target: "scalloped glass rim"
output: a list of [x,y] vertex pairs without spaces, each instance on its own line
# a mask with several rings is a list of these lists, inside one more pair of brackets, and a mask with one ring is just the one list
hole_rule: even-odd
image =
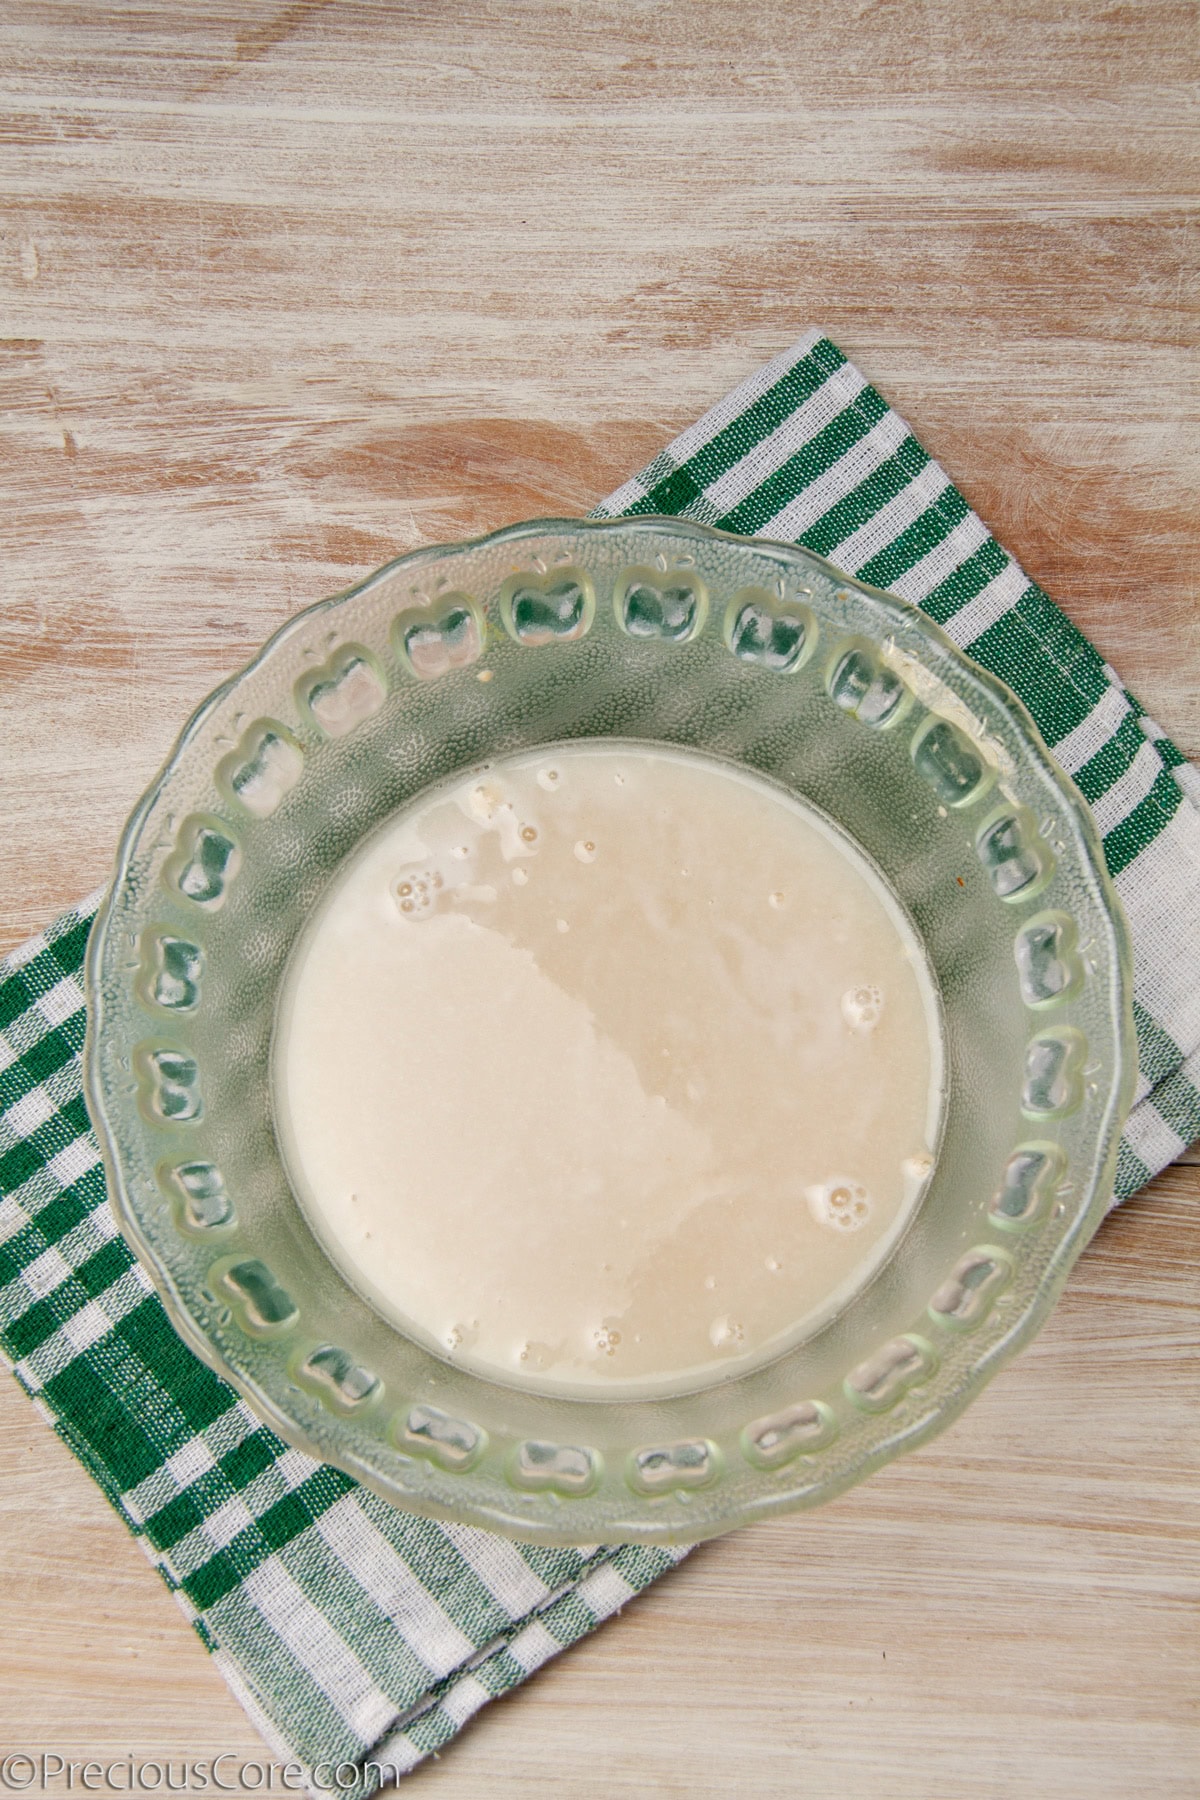
[[[943,1427],[1045,1320],[1075,1259],[1100,1221],[1109,1197],[1121,1126],[1132,1097],[1135,1067],[1131,1001],[1131,953],[1124,920],[1087,804],[1050,755],[1024,706],[1006,686],[966,657],[928,616],[794,546],[738,537],[677,519],[640,518],[598,521],[533,521],[460,544],[428,547],[389,563],[360,583],[310,607],[282,626],[243,670],[209,696],[189,721],[162,770],[130,818],[120,843],[114,879],[93,929],[87,957],[88,1028],[84,1087],[121,1226],[147,1268],[181,1337],[289,1443],[346,1470],[394,1503],[427,1515],[485,1525],[524,1539],[549,1542],[694,1541],[762,1515],[824,1500]],[[804,1344],[750,1377],[658,1404],[582,1402],[597,1423],[604,1412],[622,1447],[614,1451],[611,1429],[585,1480],[550,1454],[565,1442],[572,1455],[583,1430],[565,1431],[566,1409],[449,1372],[424,1350],[426,1369],[400,1392],[393,1379],[368,1394],[386,1392],[389,1424],[380,1427],[380,1404],[332,1398],[327,1368],[298,1370],[292,1322],[261,1330],[230,1324],[229,1292],[199,1286],[187,1259],[193,1243],[169,1223],[161,1185],[146,1178],[146,1116],[139,1112],[129,1067],[113,1042],[118,1031],[147,1038],[152,1001],[138,1001],[129,963],[131,894],[147,856],[172,848],[177,866],[186,849],[160,843],[149,851],[143,838],[230,700],[287,656],[318,623],[338,626],[329,639],[368,650],[364,666],[383,696],[362,714],[407,691],[414,708],[426,682],[461,697],[476,680],[473,661],[488,656],[503,673],[486,695],[565,661],[585,648],[642,659],[638,668],[666,669],[665,659],[705,649],[700,671],[739,654],[728,593],[760,592],[773,575],[781,611],[796,619],[800,650],[788,661],[786,634],[773,669],[765,658],[761,615],[739,682],[794,681],[836,736],[843,754],[850,730],[877,746],[904,735],[893,726],[903,717],[913,749],[939,719],[950,722],[949,761],[934,764],[931,779],[948,783],[940,816],[974,815],[969,830],[984,833],[1006,782],[1020,801],[1023,779],[1055,802],[1064,839],[1047,878],[1030,886],[1020,921],[1040,917],[1055,896],[1058,873],[1069,868],[1085,898],[1097,964],[1087,985],[1106,1034],[1101,1067],[1090,1073],[1098,1098],[1086,1101],[1086,1140],[1055,1152],[1053,1180],[1071,1175],[1070,1205],[1062,1198],[1032,1236],[981,1220],[966,1235],[999,1243],[989,1270],[942,1267],[927,1309],[900,1317],[881,1277],[839,1317],[832,1352],[847,1373],[842,1383],[788,1382],[783,1370],[805,1354]],[[400,586],[415,588],[441,564],[489,564],[527,572],[535,625],[538,593],[552,582],[543,560],[535,565],[531,546],[567,539],[580,566],[590,557],[601,573],[580,583],[583,596],[556,645],[553,630],[519,643],[511,578],[503,598],[498,583],[453,615],[442,642],[415,637],[394,645],[396,614],[429,605],[428,597],[402,606]],[[683,635],[631,648],[616,599],[589,591],[610,577],[700,563],[705,591]],[[887,683],[900,671],[901,703],[883,719],[828,705],[834,680],[825,635],[831,622],[838,652],[862,646]],[[307,730],[309,763],[350,753],[367,728],[328,716],[323,728],[292,694],[294,669],[271,709],[285,727],[280,740],[303,759]],[[970,787],[971,746],[1002,744],[1013,765],[999,782]],[[227,773],[211,807],[187,809],[193,830],[219,826],[231,790]],[[970,1319],[973,1290],[1007,1283],[1011,1291],[980,1321]],[[740,1403],[746,1423],[740,1434],[728,1420],[703,1430],[697,1409],[706,1399],[716,1414]],[[361,624],[382,593],[395,587],[380,645]],[[474,1388],[485,1423],[474,1441],[455,1434]],[[471,585],[460,570],[431,608],[436,618]],[[1025,1038],[1047,1037],[1048,1017],[1026,1001]],[[1058,1140],[1067,1126],[1024,1124],[1024,1138]],[[217,1236],[206,1253],[213,1269],[230,1260],[230,1239]],[[964,1294],[962,1329],[936,1303]],[[243,831],[245,800],[235,832],[259,844],[263,825]],[[964,725],[964,712],[988,725],[974,741]],[[749,579],[713,579],[727,564]],[[231,1257],[243,1270],[256,1242]],[[868,1316],[892,1306],[889,1328]],[[293,767],[273,811],[292,783],[305,784]],[[308,1277],[315,1292],[332,1269]],[[1068,1037],[1073,1002],[1062,1000]],[[145,929],[163,909],[151,903]],[[968,770],[965,799],[961,788],[964,753]],[[844,1341],[857,1318],[852,1352]],[[688,741],[662,734],[647,741]],[[388,679],[388,662],[404,682]]]

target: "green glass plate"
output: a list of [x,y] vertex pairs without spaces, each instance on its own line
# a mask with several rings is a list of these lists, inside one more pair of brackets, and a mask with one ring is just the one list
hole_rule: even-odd
[[[473,543],[421,551],[297,616],[199,710],[129,823],[88,956],[87,1094],[122,1227],[154,1278],[180,1333],[284,1439],[347,1470],[402,1507],[548,1542],[687,1541],[830,1496],[946,1423],[1040,1324],[1105,1208],[1133,1077],[1129,941],[1085,802],[1050,757],[1022,705],[919,612],[794,547],[737,538],[676,520],[526,523]],[[822,810],[869,854],[913,920],[940,990],[948,1087],[938,1161],[917,1214],[883,1269],[832,1318],[766,1365],[686,1394],[633,1402],[555,1397],[490,1382],[444,1360],[385,1321],[330,1262],[291,1193],[273,1131],[269,1056],[279,983],[297,935],[335,869],[380,822],[433,784],[519,750],[598,737],[693,748],[757,772]]]

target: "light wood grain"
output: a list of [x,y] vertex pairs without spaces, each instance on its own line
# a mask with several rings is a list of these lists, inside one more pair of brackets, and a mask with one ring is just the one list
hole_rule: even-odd
[[[581,513],[754,365],[818,322],[877,380],[1005,542],[1085,627],[1186,750],[1200,752],[1193,134],[1188,129],[1198,18],[1193,5],[1001,0],[998,5],[618,0],[549,4],[34,5],[0,2],[0,781],[0,948],[103,880],[118,828],[191,707],[292,611],[401,550],[539,513]],[[819,1513],[750,1530],[703,1549],[620,1618],[484,1716],[407,1788],[446,1800],[496,1793],[684,1795],[1194,1797],[1199,1789],[1196,1283],[1200,1252],[1200,1171],[1175,1168],[1105,1227],[1041,1339],[945,1437]],[[259,1742],[124,1527],[14,1386],[0,1386],[0,1745],[97,1755],[256,1755]]]

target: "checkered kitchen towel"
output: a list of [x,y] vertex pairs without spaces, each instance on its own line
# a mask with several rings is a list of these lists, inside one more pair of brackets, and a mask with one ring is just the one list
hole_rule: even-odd
[[[389,1767],[404,1770],[449,1741],[472,1713],[587,1632],[677,1560],[677,1552],[628,1547],[595,1551],[522,1547],[481,1531],[431,1523],[394,1510],[338,1472],[285,1447],[175,1336],[147,1279],[115,1229],[81,1095],[79,1055],[85,1030],[80,968],[95,902],[84,903],[0,966],[0,1340],[21,1384],[138,1534],[232,1687],[274,1748],[317,1770],[311,1785],[368,1795]],[[1091,804],[1133,929],[1141,1083],[1120,1153],[1118,1197],[1131,1194],[1200,1132],[1200,983],[1200,819],[1197,777],[1088,643],[999,546],[899,418],[829,340],[815,333],[745,381],[600,509],[601,513],[678,513],[742,533],[800,541],[843,567],[924,607],[973,655],[1015,687]]]

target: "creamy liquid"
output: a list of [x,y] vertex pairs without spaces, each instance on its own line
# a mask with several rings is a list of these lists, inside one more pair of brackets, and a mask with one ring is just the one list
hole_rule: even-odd
[[870,864],[828,823],[764,782],[691,753],[586,742],[505,760],[426,797],[387,823],[337,875],[300,942],[285,982],[273,1067],[277,1124],[291,1179],[314,1228],[353,1285],[412,1336],[494,1380],[601,1398],[693,1387],[766,1359],[839,1307],[884,1260],[911,1213],[930,1169],[940,1113],[941,1055],[936,998],[912,928]]

